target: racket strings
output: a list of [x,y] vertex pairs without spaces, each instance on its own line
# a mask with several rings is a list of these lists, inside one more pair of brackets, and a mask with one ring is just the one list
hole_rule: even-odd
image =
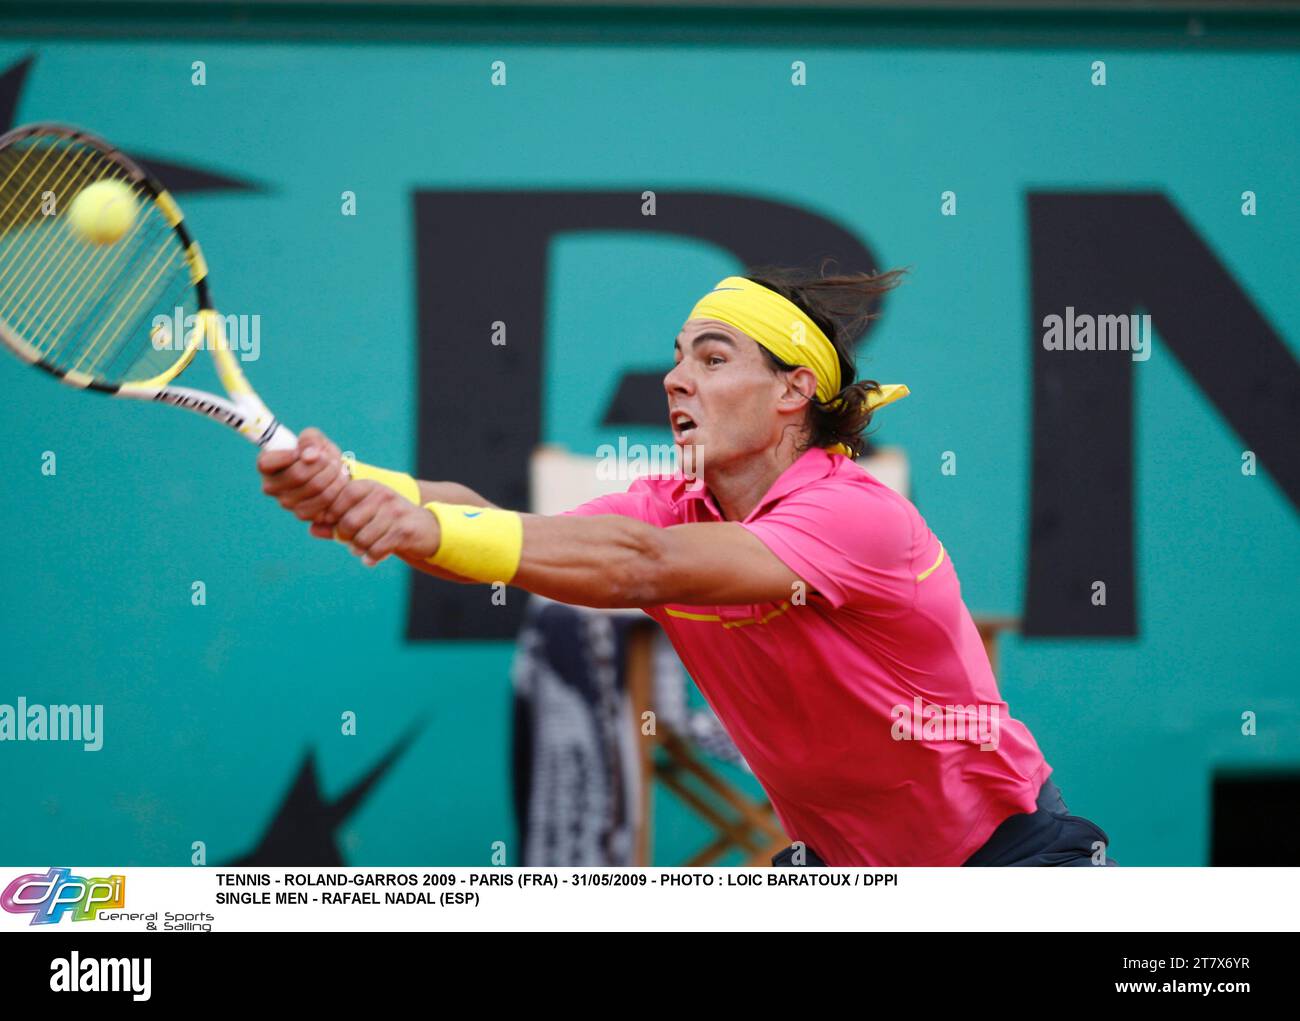
[[[0,325],[53,367],[111,383],[148,379],[174,366],[185,354],[187,318],[198,310],[184,245],[148,192],[137,184],[127,169],[94,146],[63,135],[41,133],[0,149]],[[136,216],[124,235],[113,243],[95,244],[70,222],[66,211],[78,193],[90,183],[115,180],[132,188],[137,203]]]
[[130,262],[129,252],[138,247],[141,229],[144,225],[143,220],[134,225],[128,235],[115,245],[97,251],[80,246],[76,256],[64,272],[59,284],[60,294],[42,308],[40,349],[44,352],[59,347],[69,326],[77,321],[89,305],[92,309],[103,296],[106,283],[115,278],[117,266]]
[[[62,187],[74,171],[74,163],[55,159],[52,163],[43,157],[32,169],[29,190],[39,197],[42,211],[51,207],[45,204],[50,201],[57,210],[58,189]],[[49,232],[27,230],[22,233],[22,243],[12,254],[12,261],[7,269],[0,273],[0,294],[13,290],[23,268],[37,265],[36,257],[43,256],[48,248]],[[16,190],[0,213],[0,230],[9,236],[17,225],[17,221],[30,215],[30,203],[20,201],[21,194]],[[35,249],[28,255],[28,249],[36,242]],[[42,249],[42,241],[47,242]]]
[[[183,352],[187,341],[186,330],[196,324],[186,324],[185,316],[194,312],[193,290],[187,267],[184,274],[171,273],[164,278],[157,296],[152,301],[139,305],[142,310],[132,324],[126,326],[111,356],[100,357],[95,374],[115,379],[142,379],[174,364]],[[148,337],[148,370],[144,374],[132,370],[142,356],[133,341],[139,333]],[[155,357],[163,362],[162,367],[154,368]],[[181,310],[178,322],[177,309]]]
[[[158,246],[147,264],[130,284],[94,336],[83,348],[80,356],[73,366],[74,370],[94,374],[101,361],[117,348],[128,326],[139,323],[139,313],[156,295],[161,283],[164,288],[176,269],[174,245],[165,243]],[[143,336],[150,337],[147,328]]]
[[[19,271],[25,267],[30,274],[32,268],[39,267],[43,269],[50,267],[55,259],[83,248],[77,245],[78,235],[66,217],[58,216],[52,230],[27,230],[23,236],[26,246],[37,240],[42,247],[26,251],[21,247],[12,248],[13,268]],[[91,182],[87,173],[88,160],[85,153],[75,153],[74,158],[48,192],[49,197],[56,206],[60,195],[73,195]],[[95,178],[101,181],[120,181],[130,187],[125,168],[109,163],[106,172]],[[4,276],[0,276],[0,293],[13,290],[14,284],[25,288],[31,277],[21,278],[18,272],[9,272],[7,285]],[[21,209],[10,208],[10,211],[0,211],[0,232],[12,229],[14,220],[21,216]],[[43,191],[42,204],[44,209],[45,195]],[[35,191],[38,186],[32,185],[31,190]]]
[[[50,146],[39,162],[32,167],[26,180],[19,179],[24,189],[39,196],[38,203],[23,201],[22,188],[15,191],[0,210],[0,231],[8,232],[25,220],[35,220],[37,216],[46,217],[57,216],[61,195],[73,196],[85,186],[109,175],[96,174],[92,160],[96,157],[115,172],[122,170],[107,160],[96,150],[86,147],[75,150],[69,159],[66,155],[49,160],[49,153],[56,151],[57,147]],[[47,232],[28,231],[24,235],[24,248],[35,238],[46,239]],[[15,266],[22,266],[21,250],[15,253]]]
[[[41,250],[39,258],[33,257],[25,261],[28,267],[26,276],[16,284],[21,296],[14,306],[13,324],[19,331],[36,326],[39,321],[35,316],[27,314],[49,309],[52,298],[50,291],[66,281],[68,273],[82,255],[86,264],[90,263],[95,252],[89,247],[79,243],[78,234],[64,218],[50,233],[54,239]],[[125,171],[108,179],[126,182]],[[5,292],[0,286],[0,297]],[[24,264],[16,258],[17,265]]]

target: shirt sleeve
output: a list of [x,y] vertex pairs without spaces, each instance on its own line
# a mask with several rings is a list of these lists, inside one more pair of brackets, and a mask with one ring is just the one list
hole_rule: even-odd
[[652,489],[644,479],[636,479],[626,492],[603,495],[562,513],[562,515],[589,516],[611,514],[629,517],[651,523],[656,523],[656,517],[652,509]]
[[911,567],[914,559],[914,526],[907,502],[882,486],[878,491],[869,487],[835,485],[807,487],[777,502],[769,512],[743,525],[802,580],[827,599],[835,609],[848,605],[887,611],[908,608],[914,603],[916,579]]

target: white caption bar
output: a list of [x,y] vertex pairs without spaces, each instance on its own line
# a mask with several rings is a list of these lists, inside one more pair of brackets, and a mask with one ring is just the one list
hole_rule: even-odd
[[1291,931],[1300,883],[1300,870],[1279,868],[859,869],[784,868],[636,869],[514,868],[122,868],[92,867],[0,867],[0,929],[74,933],[92,931],[274,931],[575,930],[676,931],[681,929],[787,931]]

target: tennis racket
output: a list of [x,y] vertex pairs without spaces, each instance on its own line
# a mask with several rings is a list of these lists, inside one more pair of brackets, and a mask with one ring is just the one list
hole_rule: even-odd
[[[277,421],[246,380],[227,337],[224,321],[210,304],[208,270],[199,243],[191,237],[177,203],[157,180],[106,141],[72,127],[43,123],[20,127],[0,136],[0,341],[23,361],[43,369],[67,385],[132,400],[160,402],[193,411],[228,426],[261,448],[284,449],[296,446],[296,436]],[[71,221],[67,213],[78,193],[103,180],[127,186],[135,200],[134,217],[116,240],[99,244]],[[172,385],[203,347],[211,352],[225,396]]]

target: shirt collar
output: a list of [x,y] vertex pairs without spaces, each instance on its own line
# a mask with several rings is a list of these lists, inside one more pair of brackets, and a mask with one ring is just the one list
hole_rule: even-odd
[[[769,505],[810,483],[829,475],[835,467],[835,456],[822,447],[812,447],[799,456],[793,463],[774,480],[768,490],[744,520],[749,521],[762,512]],[[699,484],[692,485],[691,480],[682,478],[675,501],[680,504],[690,500],[702,500],[715,519],[723,520],[723,516],[707,486]]]

